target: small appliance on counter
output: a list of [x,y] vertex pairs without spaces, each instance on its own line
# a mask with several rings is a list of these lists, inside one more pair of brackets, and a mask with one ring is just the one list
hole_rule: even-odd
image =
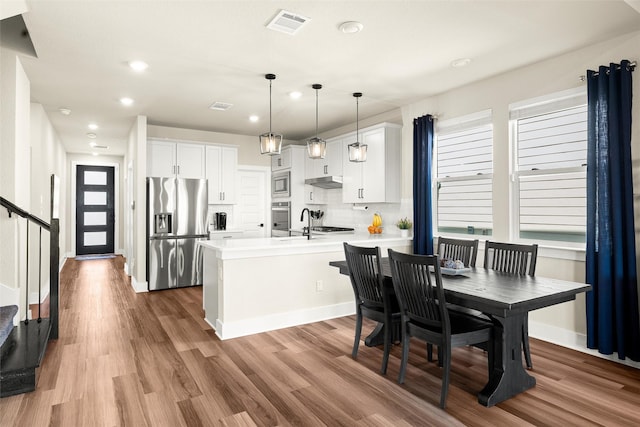
[[216,212],[215,215],[215,229],[218,230],[226,230],[227,220],[227,213],[225,212]]

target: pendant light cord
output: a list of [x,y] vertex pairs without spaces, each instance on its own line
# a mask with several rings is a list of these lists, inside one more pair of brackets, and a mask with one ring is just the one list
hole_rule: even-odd
[[274,80],[270,80],[270,86],[269,90],[270,94],[270,123],[269,134],[269,138],[272,138],[272,81]]
[[316,89],[316,139],[318,139],[318,89]]
[[356,142],[359,142],[359,97],[356,97],[357,113],[356,118],[357,116],[357,123],[356,138]]

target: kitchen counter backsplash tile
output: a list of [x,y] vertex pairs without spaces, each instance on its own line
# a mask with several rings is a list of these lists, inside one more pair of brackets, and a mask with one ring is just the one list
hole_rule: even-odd
[[373,215],[376,211],[381,215],[383,222],[382,227],[396,229],[395,225],[398,220],[405,217],[413,219],[413,203],[412,199],[402,199],[400,203],[389,203],[363,204],[369,208],[366,210],[354,210],[352,204],[348,204],[342,203],[340,191],[329,191],[326,193],[331,193],[328,199],[329,204],[321,206],[325,213],[324,218],[324,224],[337,225],[354,228],[358,231],[366,231],[368,226],[371,225]]

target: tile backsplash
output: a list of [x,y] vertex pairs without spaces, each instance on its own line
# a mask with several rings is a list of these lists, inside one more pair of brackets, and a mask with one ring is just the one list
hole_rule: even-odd
[[[376,211],[382,216],[384,231],[395,234],[398,230],[395,224],[400,219],[406,217],[413,221],[413,208],[412,199],[404,199],[399,203],[372,203],[354,204],[342,202],[342,192],[338,189],[325,191],[328,203],[324,205],[318,205],[313,209],[320,209],[325,211],[323,224],[333,226],[350,226],[356,228],[357,231],[364,231],[372,223],[373,215]],[[361,209],[366,206],[366,210]]]

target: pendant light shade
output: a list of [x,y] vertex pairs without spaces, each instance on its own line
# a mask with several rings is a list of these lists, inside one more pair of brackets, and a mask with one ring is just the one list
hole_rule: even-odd
[[356,142],[348,145],[349,161],[354,162],[365,162],[367,158],[367,145],[359,142],[359,99],[362,95],[362,93],[357,92],[352,94],[356,99]]
[[326,154],[326,141],[322,139],[318,138],[318,90],[322,88],[322,84],[313,84],[312,86],[316,91],[316,136],[312,138],[307,141],[308,156],[312,159],[324,159]]
[[280,134],[274,134],[272,131],[272,119],[271,96],[271,91],[272,81],[276,79],[276,74],[266,74],[265,79],[269,80],[269,132],[264,134],[260,135],[260,146],[261,154],[275,155],[280,154],[283,136]]

